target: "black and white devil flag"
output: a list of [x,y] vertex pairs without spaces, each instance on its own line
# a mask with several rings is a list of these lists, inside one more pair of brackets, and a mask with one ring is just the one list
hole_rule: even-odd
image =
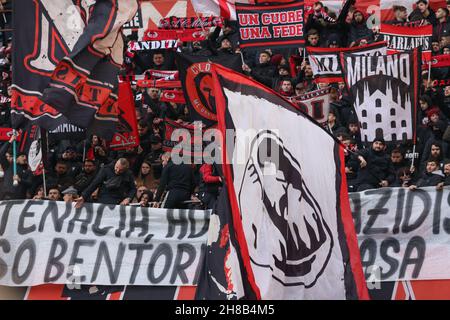
[[204,267],[197,290],[197,299],[361,299],[368,298],[367,288],[364,279],[346,187],[342,149],[337,141],[315,122],[275,92],[248,78],[218,65],[213,65],[212,72],[219,127],[223,137],[221,169],[225,184],[219,197],[218,204],[210,219],[208,246]]
[[362,139],[366,142],[371,142],[376,138],[382,137],[387,141],[406,141],[415,140],[415,111],[420,81],[421,58],[418,48],[411,52],[382,56],[357,56],[341,53],[341,62],[347,87],[352,97],[354,106],[361,126]]

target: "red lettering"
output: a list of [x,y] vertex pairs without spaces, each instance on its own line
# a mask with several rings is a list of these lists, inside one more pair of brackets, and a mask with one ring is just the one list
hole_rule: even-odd
[[292,25],[274,26],[273,28],[273,32],[274,38],[277,38],[298,37],[303,35],[303,24],[295,24],[297,25]]
[[261,17],[262,23],[263,25],[278,24],[292,24],[299,23],[303,22],[303,10],[294,10],[296,11],[280,12],[264,13]]
[[255,27],[253,28],[241,28],[240,31],[241,40],[248,40],[263,39],[267,39],[272,38],[270,31],[268,27],[264,27],[258,28],[260,27]]
[[251,26],[258,25],[260,24],[259,19],[259,14],[255,13],[256,14],[239,14],[238,17],[240,26]]

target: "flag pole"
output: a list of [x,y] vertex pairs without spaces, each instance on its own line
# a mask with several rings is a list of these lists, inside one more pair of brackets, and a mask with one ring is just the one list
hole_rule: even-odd
[[427,85],[428,85],[431,79],[431,65],[432,67],[431,59],[428,63],[429,65],[428,74],[428,78]]
[[[417,124],[414,124],[414,143],[413,147],[411,164],[410,171],[412,171],[414,170],[415,158],[417,138],[416,136],[417,134]],[[432,63],[430,59],[428,62],[429,67],[428,69],[428,73],[427,88],[429,84],[431,79],[431,69]],[[423,40],[423,37],[422,38]],[[416,102],[417,104],[417,101]]]
[[241,50],[239,50],[239,53],[241,57],[242,63],[242,65],[245,65],[246,64],[244,59],[243,54]]
[[[47,193],[46,178],[46,171],[44,159],[44,154],[42,151],[42,156],[41,160],[43,177],[43,186],[44,198],[47,197]],[[48,138],[48,132],[49,131],[45,130],[46,134],[46,140],[45,138],[46,146],[46,150],[45,155],[46,157],[49,151]],[[41,151],[42,149],[42,133],[41,136]]]
[[[17,159],[16,161],[17,153],[16,141],[14,138],[13,143],[13,181],[13,186],[18,186],[18,180],[16,179],[17,171]],[[16,135],[17,133],[15,129],[13,129],[13,134],[16,138],[17,137]]]
[[412,154],[412,160],[411,164],[410,171],[413,171],[414,167],[415,159],[416,146],[416,142],[414,142]]
[[43,185],[44,198],[47,197],[47,192],[46,179],[46,175],[45,173],[46,169],[44,164],[43,159],[41,159],[41,163],[43,168],[42,167]]
[[84,140],[83,149],[83,164],[86,158],[86,139]]

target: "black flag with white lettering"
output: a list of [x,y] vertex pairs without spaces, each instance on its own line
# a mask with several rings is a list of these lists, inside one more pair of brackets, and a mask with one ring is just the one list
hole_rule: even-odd
[[386,141],[400,142],[415,141],[415,122],[416,106],[418,102],[418,93],[420,88],[421,56],[419,49],[415,48],[413,52],[396,54],[384,56],[357,56],[341,53],[341,62],[347,87],[352,97],[354,107],[360,123],[363,142],[371,142],[378,138],[382,138]]

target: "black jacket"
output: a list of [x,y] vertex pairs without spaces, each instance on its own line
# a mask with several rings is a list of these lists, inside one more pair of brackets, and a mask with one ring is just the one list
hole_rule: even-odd
[[352,22],[350,26],[350,33],[348,41],[349,43],[350,44],[359,40],[363,38],[367,38],[368,39],[373,37],[373,32],[367,26],[367,21],[365,18],[361,23],[357,23],[354,19]]
[[73,185],[75,181],[74,178],[69,172],[63,175],[58,175],[54,172],[47,176],[47,184],[50,186],[56,186],[62,191]]
[[446,186],[450,186],[450,176],[446,176],[444,180],[444,185]]
[[92,182],[95,178],[97,174],[97,172],[93,172],[92,174],[88,174],[84,171],[75,177],[74,188],[80,193],[84,191]]
[[269,87],[271,87],[273,79],[276,75],[276,67],[274,66],[269,62],[261,64],[258,64],[252,68],[252,70],[250,74],[254,79],[264,84]]
[[376,186],[383,180],[392,181],[394,180],[393,175],[392,168],[390,165],[390,160],[388,156],[385,152],[376,152],[372,148],[368,149],[360,150],[359,154],[366,160],[367,164],[365,167],[360,169],[358,173],[358,184],[370,184]]
[[431,173],[425,172],[422,176],[416,183],[417,187],[427,187],[436,186],[440,183],[444,181],[444,177],[440,174],[436,173]]
[[444,22],[440,23],[437,19],[436,24],[433,28],[433,37],[437,39],[439,39],[445,34],[450,34],[450,23],[448,19]]
[[99,191],[98,202],[108,204],[118,204],[126,198],[132,199],[136,192],[136,186],[132,172],[129,169],[120,175],[115,175],[114,169],[115,161],[113,163],[102,168],[92,182],[82,193],[83,198],[86,200],[90,199],[91,194],[99,187]]
[[409,21],[414,21],[423,20],[421,19],[427,20],[430,24],[435,25],[437,24],[437,19],[434,11],[430,8],[429,7],[430,14],[425,18],[418,8],[417,8],[413,10],[413,12],[408,16]]
[[193,171],[190,165],[186,164],[175,164],[171,161],[170,160],[166,166],[163,169],[161,176],[160,182],[155,199],[157,201],[159,201],[162,195],[165,190],[169,191],[175,189],[184,191],[189,192],[193,192],[195,186],[194,177]]

